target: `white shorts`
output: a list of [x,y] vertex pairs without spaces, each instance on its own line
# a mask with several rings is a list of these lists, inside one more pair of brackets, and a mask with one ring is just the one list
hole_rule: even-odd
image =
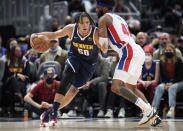
[[130,59],[130,53],[126,53],[128,54],[126,56],[123,51],[123,55],[121,56],[119,61],[116,67],[114,74],[113,79],[118,79],[124,82],[125,83],[132,84],[130,85],[135,85],[137,84],[137,80],[138,80],[142,72],[142,66],[144,63],[145,58],[145,54],[141,47],[139,49],[139,47],[133,50],[133,56],[132,54]]

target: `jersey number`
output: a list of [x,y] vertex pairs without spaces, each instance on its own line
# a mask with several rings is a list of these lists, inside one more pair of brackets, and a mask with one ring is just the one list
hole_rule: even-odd
[[89,51],[87,50],[79,49],[78,47],[78,52],[81,54],[88,56],[89,56]]
[[131,33],[130,32],[128,27],[126,27],[123,23],[122,26],[123,33],[127,35],[132,37]]

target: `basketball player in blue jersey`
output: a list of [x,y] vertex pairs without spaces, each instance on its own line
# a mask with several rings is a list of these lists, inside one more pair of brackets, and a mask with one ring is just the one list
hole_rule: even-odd
[[[97,0],[97,4],[96,11],[97,15],[99,18],[98,24],[99,32],[99,41],[101,45],[108,45],[114,50],[117,52],[120,59],[116,67],[113,78],[111,89],[113,92],[125,98],[133,103],[139,107],[143,112],[143,117],[139,123],[137,124],[140,126],[144,125],[150,122],[151,126],[155,126],[160,123],[160,120],[155,109],[152,108],[145,97],[141,91],[136,88],[137,81],[139,78],[142,70],[142,66],[144,63],[145,58],[145,54],[141,47],[135,43],[135,42],[128,28],[128,26],[124,19],[116,14],[111,12],[114,5],[114,0]],[[125,84],[125,87],[121,86]]]
[[[66,62],[66,66],[63,72],[63,75],[61,81],[62,81],[56,93],[53,105],[53,107],[48,110],[41,115],[41,126],[46,126],[46,122],[50,126],[55,126],[55,125],[57,121],[57,109],[61,109],[71,102],[71,100],[75,97],[79,90],[79,88],[81,88],[85,85],[87,81],[89,81],[93,74],[95,70],[97,64],[99,48],[105,53],[107,52],[106,47],[104,47],[99,44],[98,35],[98,30],[96,27],[92,26],[93,21],[87,13],[83,12],[77,16],[75,20],[75,24],[70,24],[66,26],[62,29],[56,32],[44,32],[36,34],[31,34],[31,40],[33,37],[37,37],[37,35],[44,35],[48,37],[49,40],[54,39],[66,36],[67,35],[71,40],[71,44],[70,49],[68,53],[68,58]],[[71,82],[71,86],[67,92],[67,87]],[[33,44],[32,41],[31,44]]]

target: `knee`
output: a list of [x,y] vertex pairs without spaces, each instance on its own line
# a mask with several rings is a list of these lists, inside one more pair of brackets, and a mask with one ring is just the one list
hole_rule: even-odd
[[173,85],[169,87],[168,90],[170,92],[176,92],[176,85]]
[[161,92],[163,92],[165,90],[163,85],[159,85],[158,87],[157,85],[156,91]]

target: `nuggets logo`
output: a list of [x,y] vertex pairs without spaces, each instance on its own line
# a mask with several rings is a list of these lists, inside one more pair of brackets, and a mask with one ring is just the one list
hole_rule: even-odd
[[53,73],[51,69],[48,69],[47,72],[49,74]]
[[92,41],[94,39],[92,37],[88,37],[88,41]]

